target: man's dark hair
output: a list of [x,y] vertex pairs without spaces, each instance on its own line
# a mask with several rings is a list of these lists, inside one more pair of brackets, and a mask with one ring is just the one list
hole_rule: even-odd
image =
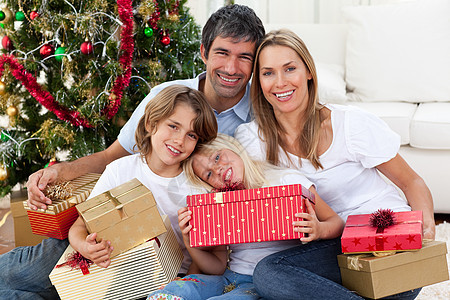
[[253,9],[243,5],[233,4],[221,8],[211,15],[203,28],[202,35],[202,42],[205,52],[205,57],[208,58],[210,47],[217,36],[224,38],[232,38],[237,42],[241,41],[248,42],[248,41],[256,43],[257,48],[265,34],[265,30],[262,22],[253,10]]

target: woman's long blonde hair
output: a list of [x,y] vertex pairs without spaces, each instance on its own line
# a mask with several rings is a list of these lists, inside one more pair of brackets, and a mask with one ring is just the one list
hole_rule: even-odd
[[204,144],[197,148],[195,152],[187,159],[183,165],[184,171],[189,181],[195,185],[207,188],[209,191],[213,188],[194,173],[193,166],[193,155],[203,155],[208,156],[217,151],[224,149],[228,149],[239,155],[244,164],[244,174],[243,183],[246,188],[258,188],[267,184],[265,176],[265,171],[276,166],[270,166],[267,162],[254,160],[249,156],[247,151],[243,147],[234,137],[219,133],[215,139],[208,143]]
[[260,53],[265,48],[269,46],[282,46],[290,48],[296,52],[302,60],[310,73],[312,78],[308,80],[308,101],[307,110],[305,113],[306,120],[298,120],[299,128],[303,128],[298,137],[298,146],[301,151],[316,169],[322,168],[317,152],[319,140],[319,131],[321,123],[319,113],[322,106],[318,103],[317,82],[317,77],[315,65],[312,57],[303,41],[292,31],[285,29],[272,31],[267,34],[256,52],[251,89],[251,100],[255,118],[259,128],[259,136],[267,145],[266,158],[268,162],[277,165],[280,163],[279,156],[279,145],[287,153],[286,147],[281,136],[286,135],[285,131],[278,122],[275,117],[273,107],[265,98],[260,85],[259,62]]

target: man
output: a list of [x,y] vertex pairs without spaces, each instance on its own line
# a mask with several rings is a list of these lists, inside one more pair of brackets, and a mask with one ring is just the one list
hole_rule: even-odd
[[116,159],[133,153],[134,139],[134,133],[138,122],[144,111],[146,104],[161,90],[165,87],[176,83],[186,85],[204,92],[216,115],[220,132],[233,135],[236,127],[242,123],[250,121],[251,115],[249,104],[249,81],[252,73],[253,59],[256,49],[265,32],[261,21],[256,15],[252,9],[241,5],[231,5],[220,9],[209,18],[204,27],[202,33],[201,56],[206,66],[206,72],[193,79],[167,82],[153,88],[150,93],[138,106],[130,119],[123,127],[116,141],[105,150],[73,161],[60,163],[33,173],[27,182],[28,198],[28,205],[33,209],[41,208],[45,209],[47,204],[51,203],[50,199],[46,198],[42,192],[46,185],[57,180],[70,180],[88,172],[102,173],[108,163]]
[[[231,5],[220,9],[209,18],[202,31],[201,55],[207,70],[194,79],[180,80],[164,83],[153,88],[148,96],[142,101],[120,133],[117,140],[105,150],[76,160],[72,162],[63,162],[38,171],[31,175],[27,183],[28,195],[28,205],[33,209],[41,208],[45,209],[51,202],[42,192],[46,185],[61,180],[70,180],[89,172],[101,173],[109,163],[116,159],[133,153],[135,129],[147,103],[160,91],[165,87],[172,84],[182,84],[204,92],[216,115],[220,132],[233,135],[236,127],[242,123],[250,121],[251,115],[249,103],[249,81],[251,76],[254,56],[258,45],[265,33],[262,23],[251,8],[240,5]],[[68,240],[59,240],[50,238],[33,247],[18,247],[0,257],[0,299],[53,299],[58,298],[57,294],[48,277],[54,266],[68,245]]]

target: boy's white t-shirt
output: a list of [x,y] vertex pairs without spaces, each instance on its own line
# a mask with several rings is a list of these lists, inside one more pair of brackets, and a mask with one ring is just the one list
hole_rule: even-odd
[[161,215],[167,215],[171,222],[175,234],[184,256],[182,266],[179,272],[186,273],[191,261],[190,256],[184,245],[181,232],[178,223],[178,216],[177,211],[181,208],[186,206],[186,196],[192,194],[204,193],[205,190],[190,185],[184,173],[172,178],[168,178],[159,176],[153,172],[151,170],[139,154],[134,154],[115,160],[108,165],[96,184],[89,197],[90,198],[100,194],[120,185],[134,178],[136,178],[151,191],[156,201],[158,209]]
[[[239,244],[233,244],[229,246],[231,251],[229,265],[230,270],[241,274],[252,275],[257,263],[266,256],[302,244],[298,238],[297,240],[279,241],[263,242]],[[265,175],[268,182],[268,186],[274,186],[294,184],[300,184],[308,189],[313,185],[306,177],[296,170],[279,170],[275,169],[267,171]]]
[[[381,208],[389,208],[395,211],[410,211],[407,201],[401,197],[398,191],[393,185],[386,182],[377,171],[376,166],[388,161],[396,156],[400,147],[400,136],[392,131],[384,121],[374,115],[356,107],[344,105],[334,105],[329,104],[325,106],[331,110],[331,120],[333,132],[333,137],[331,145],[319,158],[323,168],[316,170],[309,160],[301,159],[301,166],[297,156],[289,153],[288,157],[280,147],[280,154],[281,166],[294,168],[300,170],[314,185],[319,196],[345,221],[349,215],[371,213]],[[254,120],[250,123],[240,125],[236,131],[235,136],[247,150],[254,159],[266,159],[266,144],[258,137],[258,126]]]

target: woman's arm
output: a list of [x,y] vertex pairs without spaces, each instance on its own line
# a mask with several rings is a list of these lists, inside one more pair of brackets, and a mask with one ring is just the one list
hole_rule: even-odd
[[225,271],[227,263],[227,247],[225,246],[210,247],[198,248],[194,248],[190,247],[189,232],[193,226],[188,224],[191,217],[192,212],[185,207],[178,210],[178,217],[179,225],[183,235],[183,240],[196,268],[205,274],[216,275],[222,275]]
[[431,239],[435,239],[435,231],[434,208],[431,193],[424,181],[407,163],[398,153],[394,158],[384,163],[377,166],[377,169],[402,190],[412,210],[422,211],[424,220],[424,238]]
[[344,222],[321,198],[317,193],[313,186],[309,189],[315,196],[315,209],[309,201],[306,201],[306,204],[308,213],[298,213],[294,215],[297,217],[303,218],[303,221],[293,221],[293,226],[299,226],[293,229],[298,232],[308,233],[308,236],[301,238],[301,242],[307,242],[319,239],[330,239],[338,237],[341,235],[344,227]]

